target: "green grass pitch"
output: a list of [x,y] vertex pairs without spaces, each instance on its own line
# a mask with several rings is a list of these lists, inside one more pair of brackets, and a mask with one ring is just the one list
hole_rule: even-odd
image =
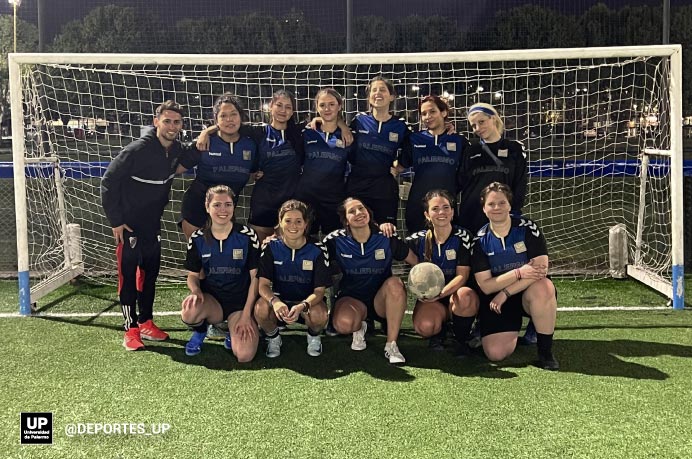
[[[119,311],[113,287],[83,286],[62,288],[40,305],[42,312],[90,311],[96,314],[84,317],[0,318],[0,334],[3,338],[0,401],[0,457],[9,458],[380,458],[601,458],[692,458],[692,391],[692,334],[690,310],[560,312],[554,348],[562,367],[560,373],[545,372],[530,365],[536,354],[534,348],[519,348],[509,360],[494,365],[479,357],[460,362],[449,352],[429,352],[426,342],[413,334],[408,315],[399,343],[408,363],[401,367],[390,366],[383,357],[384,336],[369,337],[367,351],[350,351],[350,337],[323,338],[324,355],[313,359],[305,353],[305,336],[301,330],[286,332],[281,357],[269,361],[261,350],[253,363],[239,366],[218,342],[207,342],[199,357],[185,357],[183,346],[190,335],[176,315],[160,316],[156,321],[172,335],[169,342],[148,344],[145,352],[126,353],[121,346],[120,318],[97,313]],[[630,295],[632,305],[664,306],[661,298],[630,282],[558,284],[561,306],[608,306],[608,296]],[[54,413],[54,445],[19,445],[19,413],[36,411]],[[142,423],[147,433],[164,423],[171,428],[164,434],[100,434],[67,436],[65,429],[79,423]],[[178,288],[159,290],[158,310],[176,311],[184,291]],[[0,312],[16,312],[16,284],[1,282]]]

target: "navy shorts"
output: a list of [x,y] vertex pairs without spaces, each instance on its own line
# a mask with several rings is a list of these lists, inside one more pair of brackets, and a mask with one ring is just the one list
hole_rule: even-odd
[[490,309],[490,301],[495,297],[496,293],[491,295],[480,294],[480,306],[478,315],[480,322],[480,333],[482,337],[492,334],[503,332],[519,332],[521,328],[524,316],[529,316],[525,312],[522,305],[522,297],[523,292],[512,296],[506,300],[501,309],[501,314],[497,314]]
[[183,196],[181,208],[181,221],[185,220],[192,225],[198,227],[203,227],[207,221],[208,215],[205,208],[205,198],[208,187],[198,180],[194,180],[185,192]]
[[243,310],[248,297],[232,297],[228,295],[225,295],[209,287],[203,279],[200,283],[201,289],[204,293],[213,296],[219,303],[221,307],[223,316],[223,320],[227,320],[232,313]]

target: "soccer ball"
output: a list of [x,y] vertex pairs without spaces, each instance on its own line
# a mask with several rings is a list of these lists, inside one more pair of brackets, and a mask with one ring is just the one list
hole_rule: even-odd
[[411,269],[408,279],[408,286],[411,293],[420,300],[433,298],[439,295],[445,285],[444,275],[441,269],[435,264],[428,262],[424,262],[416,265]]

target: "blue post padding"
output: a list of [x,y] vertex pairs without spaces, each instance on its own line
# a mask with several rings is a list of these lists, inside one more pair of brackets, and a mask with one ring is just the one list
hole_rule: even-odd
[[29,271],[18,272],[18,286],[19,290],[18,294],[19,298],[19,314],[26,316],[31,315],[31,305],[30,284],[30,280]]
[[685,305],[684,304],[684,265],[673,265],[672,269],[673,305],[673,309],[678,310],[683,310]]

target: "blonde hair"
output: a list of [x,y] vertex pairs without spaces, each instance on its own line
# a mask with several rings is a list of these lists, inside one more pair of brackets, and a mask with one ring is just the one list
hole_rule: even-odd
[[504,122],[495,108],[495,107],[490,104],[486,103],[477,103],[469,107],[467,114],[467,118],[470,122],[471,117],[477,113],[482,113],[492,118],[495,125],[497,129],[499,134],[502,136],[504,132]]

